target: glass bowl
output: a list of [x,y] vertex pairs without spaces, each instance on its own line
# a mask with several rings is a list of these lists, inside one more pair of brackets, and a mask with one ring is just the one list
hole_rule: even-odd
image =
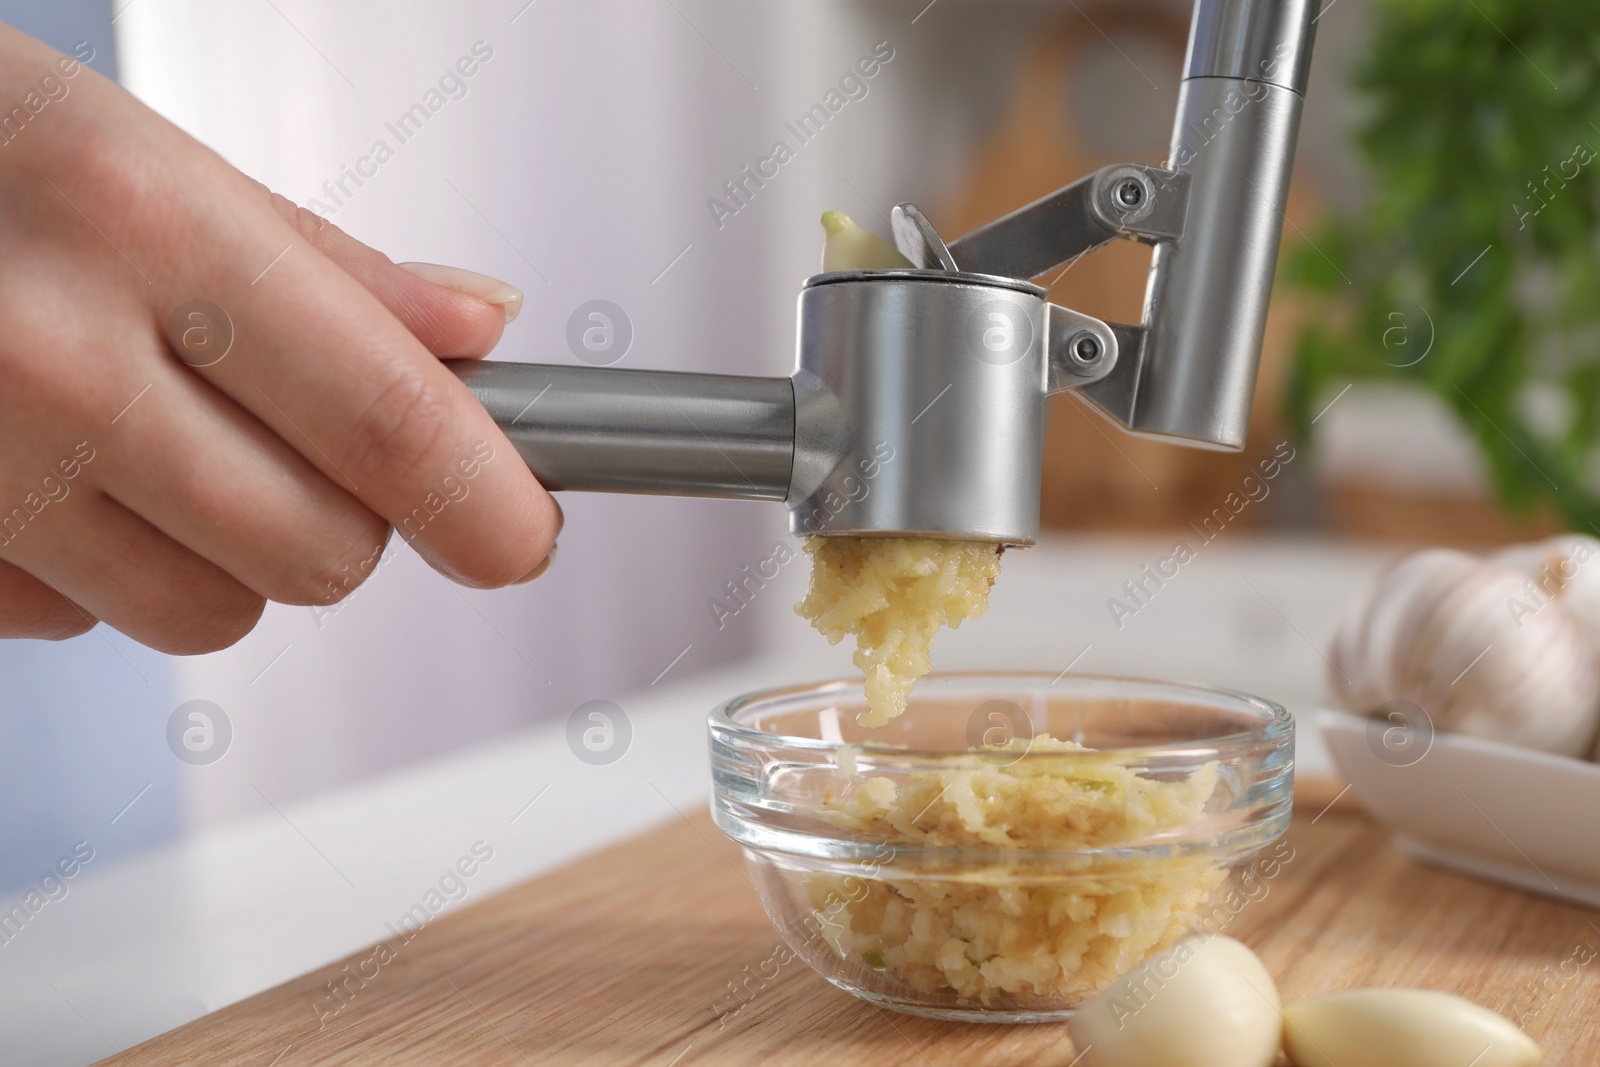
[[936,1018],[994,1022],[1053,1022],[1164,947],[1189,934],[1215,934],[1277,869],[1257,856],[1288,827],[1292,802],[1293,722],[1282,706],[1248,695],[1181,684],[1118,678],[1016,673],[949,673],[918,685],[904,715],[875,730],[854,721],[865,705],[860,679],[778,688],[733,698],[710,716],[715,822],[742,850],[767,913],[789,948],[832,984],[887,1008]]

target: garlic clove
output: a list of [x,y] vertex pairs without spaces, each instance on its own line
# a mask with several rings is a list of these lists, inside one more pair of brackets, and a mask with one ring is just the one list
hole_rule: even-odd
[[1084,1067],[1268,1067],[1277,1060],[1281,1037],[1280,999],[1275,983],[1253,951],[1231,937],[1188,938],[1143,964],[1080,1006],[1067,1025]]
[[1460,1067],[1533,1067],[1543,1056],[1537,1044],[1510,1021],[1463,998],[1441,992],[1406,989],[1370,989],[1332,994],[1290,1006],[1284,1013],[1284,1048],[1294,1067]]
[[822,266],[824,272],[847,270],[910,268],[914,265],[891,245],[860,226],[842,212],[828,211],[822,215],[821,222],[826,234]]
[[1520,602],[1514,606],[1520,617],[1544,610],[1553,603],[1559,603],[1593,645],[1600,649],[1600,541],[1587,535],[1565,534],[1532,544],[1514,546],[1498,553],[1495,558],[1516,568],[1528,576]]
[[[1519,622],[1536,613],[1551,612],[1564,613],[1587,642],[1600,653],[1600,561],[1600,540],[1582,534],[1564,534],[1537,543],[1515,546],[1501,551],[1495,558],[1515,567],[1528,576],[1521,597],[1507,602]],[[1600,761],[1600,737],[1587,758]]]
[[1463,583],[1480,561],[1465,553],[1449,549],[1430,549],[1407,556],[1391,564],[1373,578],[1349,606],[1337,630],[1331,650],[1329,684],[1338,702],[1353,712],[1366,715],[1392,699],[1415,699],[1400,690],[1399,678],[1408,658],[1408,638],[1437,601],[1438,592]]

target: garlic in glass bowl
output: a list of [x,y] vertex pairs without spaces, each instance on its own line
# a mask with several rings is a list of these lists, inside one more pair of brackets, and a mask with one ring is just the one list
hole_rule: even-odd
[[1292,800],[1293,723],[1284,708],[1243,694],[1172,683],[1072,675],[947,672],[938,686],[917,686],[903,715],[873,729],[857,721],[867,702],[862,679],[769,690],[719,705],[710,718],[715,823],[742,848],[763,906],[789,948],[830,983],[883,1007],[936,1018],[988,1022],[1037,1022],[1069,1018],[1078,1004],[1166,947],[1193,933],[1221,929],[1249,896],[1239,889],[1257,855],[1286,831]]

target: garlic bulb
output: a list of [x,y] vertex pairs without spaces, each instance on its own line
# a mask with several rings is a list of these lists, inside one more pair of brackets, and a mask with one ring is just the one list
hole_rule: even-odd
[[1439,992],[1409,989],[1369,989],[1333,994],[1293,1005],[1284,1011],[1284,1048],[1295,1067],[1466,1067],[1534,1067],[1543,1057],[1537,1045],[1512,1022],[1463,998]]
[[1268,1067],[1277,1060],[1281,1039],[1280,999],[1275,983],[1255,954],[1243,944],[1228,937],[1188,938],[1143,964],[1080,1006],[1067,1025],[1083,1067]]
[[1600,726],[1600,645],[1591,639],[1589,619],[1600,620],[1600,572],[1585,579],[1595,583],[1595,593],[1571,580],[1532,601],[1529,590],[1538,590],[1532,570],[1551,554],[1545,550],[1487,560],[1450,549],[1430,549],[1408,556],[1382,571],[1356,599],[1338,627],[1331,653],[1329,683],[1338,701],[1349,710],[1367,715],[1398,699],[1421,707],[1436,728],[1572,756],[1587,756]]

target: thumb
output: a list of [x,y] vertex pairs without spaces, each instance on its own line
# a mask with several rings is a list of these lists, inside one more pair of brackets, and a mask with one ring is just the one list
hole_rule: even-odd
[[352,237],[331,222],[260,186],[275,208],[312,245],[376,296],[424,346],[440,358],[474,358],[484,356],[496,346],[506,324],[516,317],[522,305],[523,293],[506,282],[459,268],[423,263],[396,264],[383,254]]

